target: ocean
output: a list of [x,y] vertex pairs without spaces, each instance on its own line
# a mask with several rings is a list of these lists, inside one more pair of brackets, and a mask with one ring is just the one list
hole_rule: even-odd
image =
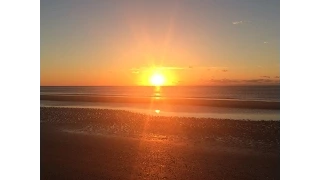
[[[235,102],[239,101],[245,103],[244,101],[269,102],[280,103],[280,86],[170,86],[166,87],[138,86],[140,87],[132,86],[74,86],[40,86],[40,96],[50,95],[61,96],[84,96],[88,97],[92,96],[119,98],[144,98],[171,99],[175,98],[184,99],[193,99],[198,102],[207,101],[224,100],[230,102]],[[144,103],[125,103],[113,101],[114,102],[99,102],[63,101],[54,101],[45,99],[40,101],[40,106],[86,107],[95,108],[120,109],[136,112],[154,115],[171,116],[185,116],[207,118],[232,119],[239,120],[280,120],[280,108],[271,109],[247,107],[249,108],[225,107],[203,106],[191,103],[177,104],[162,104],[160,105]]]
[[253,100],[261,100],[280,101],[280,86],[220,86],[216,87],[210,86],[170,86],[160,87],[157,91],[157,88],[149,86],[104,86],[100,87],[84,86],[79,87],[71,86],[44,86],[40,87],[40,94],[66,94],[89,95],[118,96],[123,96],[140,97],[151,96],[172,97],[195,98],[225,99]]

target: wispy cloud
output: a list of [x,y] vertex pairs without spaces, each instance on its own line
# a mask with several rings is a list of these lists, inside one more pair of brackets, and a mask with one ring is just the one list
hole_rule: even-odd
[[240,81],[241,80],[231,79],[211,79],[210,82],[221,83],[239,83]]
[[175,70],[182,70],[187,68],[185,67],[161,67],[158,69],[162,69]]
[[261,78],[270,78],[270,76],[261,76]]
[[231,23],[235,25],[241,24],[244,22],[242,21],[235,21]]
[[196,66],[191,68],[200,69],[205,69],[209,70],[214,69],[214,70],[225,69],[229,67],[225,67],[211,66]]
[[279,80],[269,79],[265,79],[259,78],[261,79],[244,79],[246,80],[240,79],[213,79],[209,80],[210,82],[222,84],[278,84],[280,83]]
[[[181,67],[169,66],[171,67],[167,66],[169,67],[155,67],[155,69],[160,70],[181,70],[189,68],[187,67]],[[136,74],[141,73],[139,72],[146,70],[154,68],[152,67],[141,67],[137,68],[131,68],[130,70],[131,72]]]
[[137,74],[140,73],[140,68],[131,68],[130,71],[131,69],[131,73]]
[[243,82],[252,83],[277,83],[277,81],[269,79],[250,79],[248,80],[243,80]]
[[138,73],[142,71],[150,69],[165,70],[206,70],[208,71],[212,70],[224,72],[228,72],[229,70],[227,69],[228,67],[209,66],[169,66],[155,67],[149,66],[151,67],[143,66],[141,67],[136,68],[132,68],[129,70],[133,73]]
[[268,42],[266,41],[262,42],[265,44],[268,44]]
[[251,23],[251,21],[246,21],[240,20],[242,21],[233,21],[232,24],[234,25],[238,25],[247,23]]

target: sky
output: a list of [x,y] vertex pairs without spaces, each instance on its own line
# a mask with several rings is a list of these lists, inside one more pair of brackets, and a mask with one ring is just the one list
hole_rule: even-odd
[[280,83],[280,0],[259,1],[255,0],[169,0],[153,1],[145,0],[41,0],[41,36],[40,86],[61,86],[148,85],[148,77],[156,71],[164,75],[167,85],[271,85]]

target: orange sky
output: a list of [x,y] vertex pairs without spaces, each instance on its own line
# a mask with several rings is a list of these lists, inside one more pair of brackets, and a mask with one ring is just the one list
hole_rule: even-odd
[[229,2],[193,1],[134,1],[104,1],[85,3],[81,1],[41,1],[41,78],[40,85],[45,86],[65,86],[142,85],[148,85],[150,77],[157,70],[164,74],[166,81],[165,85],[232,85],[255,84],[265,85],[272,84],[279,84],[280,77],[279,6],[276,1],[243,3],[233,0]]
[[[121,85],[150,85],[150,77],[156,72],[160,72],[165,78],[165,85],[247,85],[257,85],[255,84],[270,85],[279,84],[280,80],[279,77],[275,71],[273,76],[267,76],[262,74],[271,74],[269,69],[265,69],[262,67],[257,67],[256,71],[252,71],[248,68],[240,68],[235,69],[223,67],[164,67],[160,68],[150,67],[143,67],[127,69],[101,69],[66,71],[61,71],[60,73],[52,72],[41,72],[41,85],[76,86],[88,86]],[[251,78],[256,77],[258,78]]]

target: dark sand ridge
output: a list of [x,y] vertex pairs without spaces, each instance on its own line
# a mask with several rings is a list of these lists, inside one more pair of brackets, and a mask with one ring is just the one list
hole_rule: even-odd
[[119,110],[109,110],[69,108],[41,108],[41,178],[46,179],[178,179],[279,179],[280,171],[279,145],[280,141],[280,122],[274,121],[241,121],[189,118],[165,117],[150,116]]
[[182,104],[187,105],[189,104],[201,106],[224,107],[242,108],[259,109],[280,109],[280,102],[272,101],[268,101],[246,100],[222,99],[211,99],[189,98],[180,98],[146,97],[134,97],[112,96],[108,96],[86,95],[40,95],[40,100],[64,101],[71,101],[94,102],[98,102],[121,103],[148,103],[152,102],[152,103],[161,105],[162,104]]

